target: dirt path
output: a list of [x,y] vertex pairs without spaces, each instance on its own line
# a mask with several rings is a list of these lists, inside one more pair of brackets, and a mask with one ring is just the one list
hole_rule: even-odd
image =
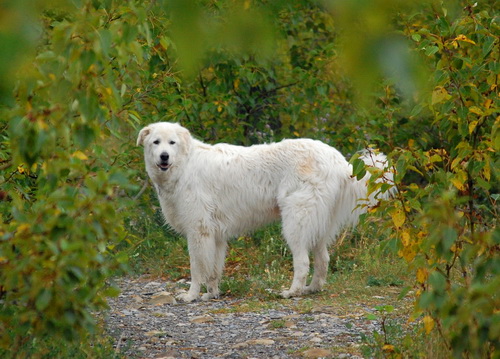
[[[350,304],[348,310],[344,307],[336,305],[337,301],[333,298],[327,301],[313,296],[288,300],[279,299],[264,301],[258,299],[226,298],[219,300],[186,304],[176,303],[173,294],[165,289],[179,287],[174,283],[166,283],[143,276],[136,278],[120,278],[117,283],[122,291],[118,297],[110,300],[110,308],[105,319],[108,330],[116,340],[117,351],[134,358],[289,358],[298,357],[315,358],[320,357],[361,358],[361,335],[371,336],[374,330],[380,330],[377,323],[366,319],[366,314],[373,311],[373,302]],[[373,301],[384,300],[381,296],[372,296]]]

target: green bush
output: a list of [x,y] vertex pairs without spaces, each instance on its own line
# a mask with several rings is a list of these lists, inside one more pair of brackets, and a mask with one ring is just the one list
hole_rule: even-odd
[[[0,330],[8,335],[1,335],[0,350],[8,350],[13,357],[23,356],[32,347],[39,347],[49,338],[62,338],[68,341],[82,339],[95,332],[96,323],[92,313],[106,307],[105,296],[117,295],[117,289],[107,284],[106,279],[126,268],[127,256],[115,250],[115,246],[129,237],[122,224],[127,212],[129,195],[137,190],[131,183],[130,150],[136,126],[131,118],[124,115],[124,105],[131,98],[125,87],[134,81],[124,70],[127,65],[138,66],[140,58],[133,59],[139,47],[135,39],[120,39],[118,44],[111,46],[111,35],[119,39],[118,32],[139,18],[137,12],[123,10],[121,25],[112,22],[105,8],[88,3],[79,10],[71,6],[52,7],[46,6],[34,21],[44,32],[30,66],[20,67],[14,92],[15,104],[1,108],[2,152],[1,195],[0,211],[3,224],[0,233],[0,283],[2,295],[0,309]],[[10,10],[23,12],[25,7],[19,6]]]
[[[423,132],[417,136],[402,137],[390,155],[396,172],[395,180],[398,191],[394,202],[381,211],[384,216],[392,218],[393,237],[389,242],[415,271],[418,294],[416,313],[424,313],[425,332],[438,331],[451,357],[497,357],[499,352],[500,324],[500,299],[498,289],[500,282],[500,233],[498,229],[499,148],[500,150],[498,82],[499,65],[498,25],[493,4],[484,3],[471,5],[463,2],[457,11],[432,3],[398,20],[401,30],[413,44],[413,51],[421,57],[430,74],[429,83],[431,90],[421,93],[416,104],[410,106],[407,121]],[[401,110],[392,105],[393,116],[401,116]]]

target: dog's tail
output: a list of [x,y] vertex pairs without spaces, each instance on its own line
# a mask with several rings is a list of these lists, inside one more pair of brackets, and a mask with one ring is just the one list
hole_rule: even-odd
[[368,208],[376,205],[380,200],[390,198],[395,191],[394,182],[394,173],[389,167],[387,157],[382,153],[378,153],[370,149],[363,151],[359,157],[368,167],[373,167],[380,170],[380,177],[374,182],[379,183],[386,183],[390,186],[383,186],[384,188],[373,192],[368,195],[368,182],[371,176],[371,173],[368,168],[365,175],[361,180],[357,180],[354,176],[349,180],[341,197],[341,206],[345,208],[344,212],[347,216],[345,223],[354,227],[358,222],[360,215],[366,212]]
[[[394,171],[389,167],[387,158],[385,154],[379,152],[375,152],[371,149],[364,150],[359,158],[368,166],[378,168],[381,172],[381,176],[375,181],[378,183],[385,183],[389,185],[389,188],[382,192],[381,190],[370,195],[370,205],[375,205],[379,199],[389,199],[392,195],[396,188],[394,185]],[[370,173],[368,172],[362,180],[366,186],[370,177]]]

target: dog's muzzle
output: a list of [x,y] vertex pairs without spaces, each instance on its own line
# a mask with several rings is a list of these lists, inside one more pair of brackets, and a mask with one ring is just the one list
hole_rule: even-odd
[[169,163],[169,157],[168,153],[164,152],[160,154],[160,161],[157,165],[161,171],[166,171],[171,167],[171,163]]

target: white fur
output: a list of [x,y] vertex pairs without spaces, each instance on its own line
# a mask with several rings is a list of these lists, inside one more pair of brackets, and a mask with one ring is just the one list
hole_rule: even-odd
[[[281,294],[286,298],[320,290],[326,281],[329,258],[327,246],[333,242],[342,227],[355,224],[363,208],[357,206],[358,199],[366,198],[366,184],[369,174],[361,182],[352,177],[352,167],[337,150],[319,141],[304,139],[285,140],[275,143],[245,147],[226,144],[209,145],[192,138],[188,130],[177,124],[162,122],[149,125],[140,131],[137,143],[144,145],[146,169],[157,191],[163,213],[168,224],[187,238],[191,265],[191,288],[179,298],[187,302],[198,299],[202,284],[206,285],[207,293],[202,296],[203,301],[218,297],[228,240],[234,237],[281,219],[283,233],[293,256],[294,277],[291,287]],[[368,164],[383,168],[386,161],[385,156],[366,154],[362,157]],[[310,268],[309,253],[314,255],[314,273],[310,285],[305,285]],[[163,153],[163,169],[159,167]]]

